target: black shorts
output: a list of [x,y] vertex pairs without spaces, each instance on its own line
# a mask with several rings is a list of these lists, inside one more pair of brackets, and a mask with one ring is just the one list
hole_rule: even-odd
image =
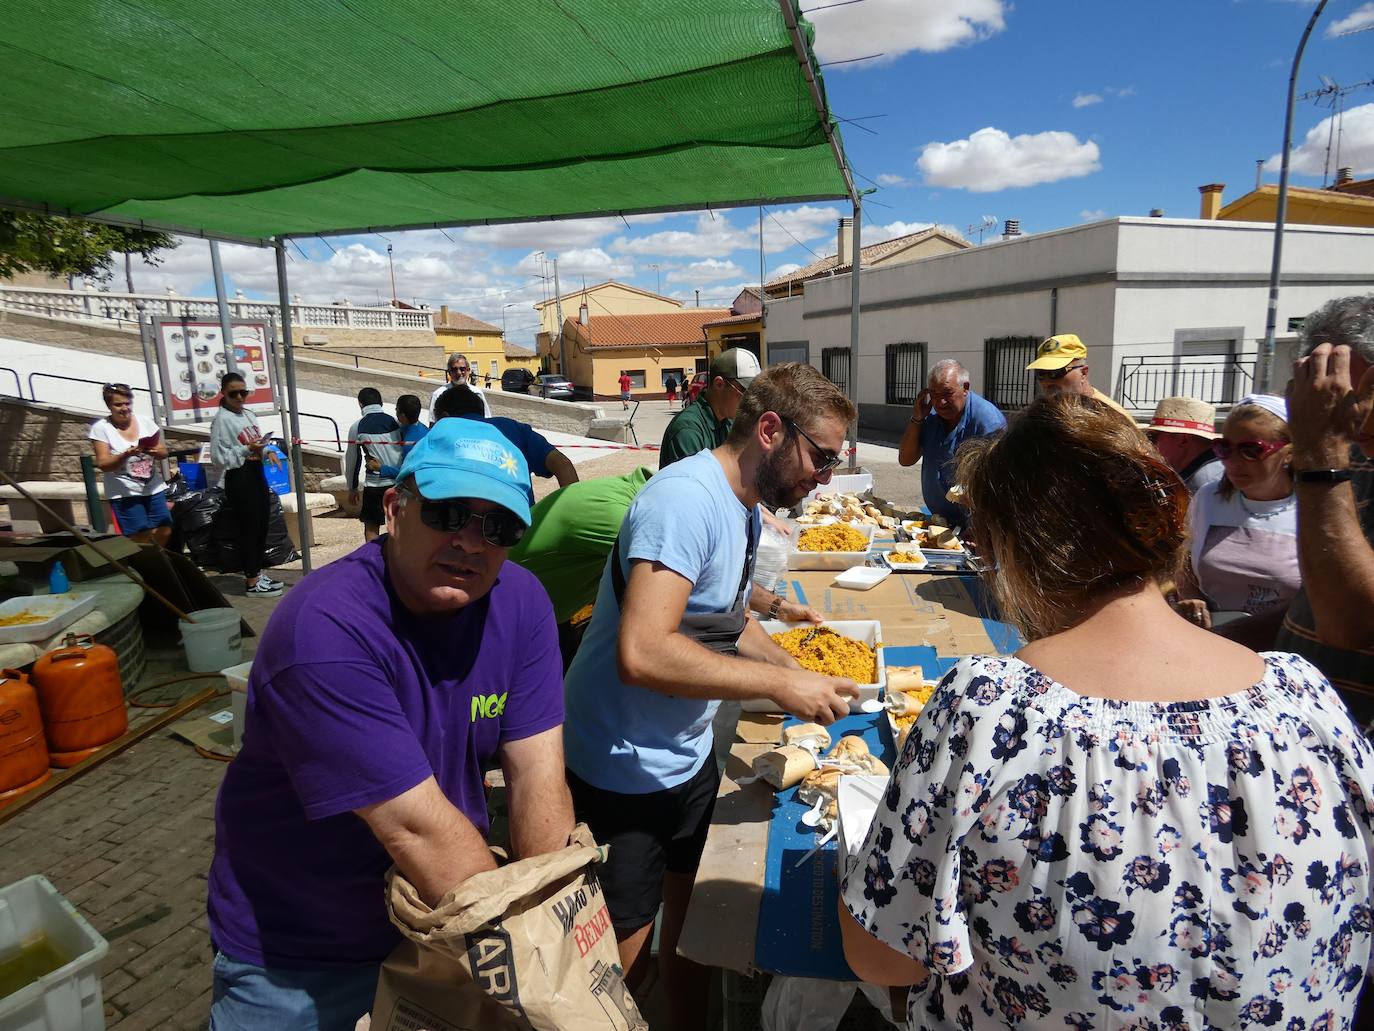
[[364,487],[363,491],[359,517],[363,523],[369,525],[384,526],[386,521],[383,498],[389,487]]
[[608,861],[597,870],[615,930],[628,933],[653,922],[662,901],[664,872],[694,874],[705,844],[719,785],[719,772],[713,755],[708,755],[700,771],[687,781],[672,788],[644,794],[624,794],[595,787],[578,778],[570,769],[567,774],[577,820],[587,823],[598,843],[610,845]]

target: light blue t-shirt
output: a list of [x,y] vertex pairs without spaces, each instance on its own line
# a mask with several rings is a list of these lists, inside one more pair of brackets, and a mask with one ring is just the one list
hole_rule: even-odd
[[922,487],[923,501],[931,513],[945,518],[953,525],[963,525],[968,517],[968,509],[947,500],[947,492],[954,484],[954,456],[960,445],[969,440],[990,435],[1006,428],[1006,419],[996,405],[970,391],[960,421],[952,428],[948,428],[933,409],[920,426],[920,438],[922,446]]
[[[719,701],[674,697],[620,681],[617,668],[617,641],[621,616],[607,562],[600,584],[591,622],[565,680],[565,745],[567,766],[581,779],[601,789],[628,794],[646,794],[687,782],[712,754],[712,723]],[[693,583],[686,607],[686,614],[726,613],[738,603],[749,535],[756,540],[759,530],[758,508],[746,509],[733,492],[716,457],[705,450],[656,474],[632,503],[620,531],[621,565],[628,579],[631,560],[658,561]]]

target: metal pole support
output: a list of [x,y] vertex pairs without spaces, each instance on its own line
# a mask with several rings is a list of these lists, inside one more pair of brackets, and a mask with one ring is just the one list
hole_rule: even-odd
[[[851,283],[851,314],[848,383],[848,392],[856,407],[856,416],[849,428],[850,459],[848,468],[850,473],[856,472],[858,465],[857,452],[858,408],[859,396],[857,377],[860,336],[861,288],[861,226],[862,214],[860,201],[856,195],[853,204]],[[844,256],[840,255],[838,260],[842,261]]]
[[104,534],[109,528],[105,517],[104,508],[99,494],[96,477],[96,469],[92,455],[80,455],[80,463],[85,489],[85,497],[88,519],[93,531]]
[[285,240],[280,237],[275,239],[276,264],[282,325],[283,353],[288,401],[291,440],[289,450],[293,469],[298,521],[301,545],[303,572],[307,574],[312,571],[311,554],[312,535],[309,510],[307,506],[303,463],[300,440],[299,408],[294,361],[290,299],[286,263]]

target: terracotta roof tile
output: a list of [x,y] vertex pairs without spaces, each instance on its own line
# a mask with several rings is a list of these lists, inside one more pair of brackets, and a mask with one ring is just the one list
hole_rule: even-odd
[[531,349],[515,344],[509,342],[505,342],[503,348],[505,357],[509,359],[528,358],[532,358],[537,357],[537,352]]
[[450,309],[445,315],[440,311],[434,311],[434,326],[436,330],[441,329],[460,332],[472,333],[476,332],[501,334],[502,330],[498,327],[461,312]]
[[590,349],[614,347],[704,345],[703,327],[708,323],[730,315],[729,308],[689,308],[682,311],[631,315],[591,315],[587,327],[580,326],[576,319],[569,318],[565,321]]
[[[861,247],[861,262],[866,265],[875,264],[887,256],[923,239],[939,235],[951,240],[957,239],[935,225],[924,230]],[[827,256],[782,276],[776,277],[765,284],[765,289],[785,285],[789,282],[801,282],[829,272],[841,273],[850,270],[850,263],[838,264],[838,254]],[[966,245],[967,241],[958,241]]]
[[755,312],[751,313],[744,313],[720,318],[704,324],[706,326],[719,326],[729,324],[761,321],[762,316],[762,312]]

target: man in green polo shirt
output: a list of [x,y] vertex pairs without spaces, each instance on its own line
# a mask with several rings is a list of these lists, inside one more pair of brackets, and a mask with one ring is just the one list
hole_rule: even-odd
[[758,357],[743,348],[731,348],[721,352],[710,364],[710,380],[695,402],[682,409],[669,424],[661,441],[659,469],[664,469],[676,461],[721,446],[727,438],[742,395],[761,370]]

